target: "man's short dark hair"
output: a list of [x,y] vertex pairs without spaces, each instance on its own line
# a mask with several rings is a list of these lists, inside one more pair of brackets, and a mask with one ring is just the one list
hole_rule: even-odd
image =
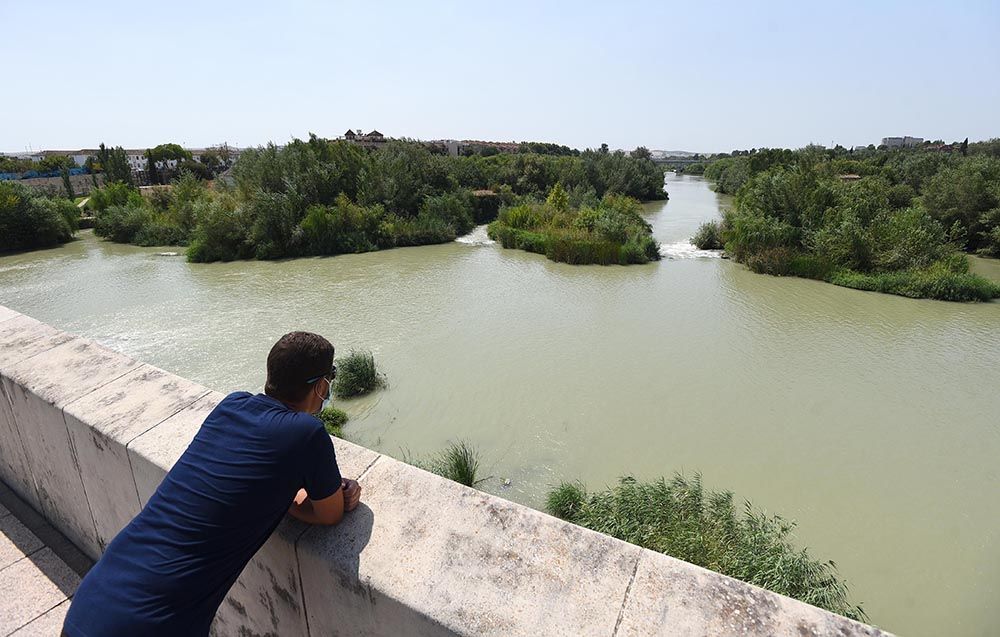
[[328,340],[318,334],[296,331],[282,336],[271,349],[267,359],[267,378],[265,386],[265,394],[283,401],[297,402],[306,397],[313,384],[306,382],[310,379],[329,374],[333,363],[334,347]]

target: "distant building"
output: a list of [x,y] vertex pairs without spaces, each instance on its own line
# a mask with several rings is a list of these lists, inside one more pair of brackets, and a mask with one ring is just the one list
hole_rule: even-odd
[[882,145],[888,148],[907,148],[919,146],[924,142],[923,138],[905,136],[903,137],[886,137],[881,140]]
[[353,130],[348,129],[341,139],[369,148],[376,148],[386,143],[387,140],[382,133],[374,129],[367,134],[363,133],[361,129]]

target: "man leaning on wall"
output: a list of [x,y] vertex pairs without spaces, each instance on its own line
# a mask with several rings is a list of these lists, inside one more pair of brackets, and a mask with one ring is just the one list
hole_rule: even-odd
[[359,503],[361,489],[356,481],[341,478],[331,438],[315,416],[329,400],[335,375],[334,348],[324,337],[306,332],[293,332],[281,337],[268,354],[265,393],[255,395],[245,392],[233,392],[218,404],[141,512],[112,540],[104,554],[81,582],[64,622],[63,635],[76,637],[207,635],[216,611],[243,568],[273,532],[286,512],[309,524],[335,525]]

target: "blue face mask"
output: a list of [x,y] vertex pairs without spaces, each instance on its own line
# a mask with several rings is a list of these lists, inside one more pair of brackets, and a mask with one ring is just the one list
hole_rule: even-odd
[[326,395],[319,409],[316,413],[320,413],[329,407],[331,403],[332,388],[332,384],[328,382]]

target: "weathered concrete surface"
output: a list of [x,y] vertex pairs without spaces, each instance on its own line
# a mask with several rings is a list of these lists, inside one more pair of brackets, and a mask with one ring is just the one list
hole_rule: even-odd
[[[135,360],[102,347],[86,339],[75,338],[62,344],[16,363],[4,370],[3,387],[12,404],[13,422],[21,440],[37,494],[37,508],[87,554],[94,558],[100,555],[101,549],[91,515],[81,476],[81,466],[69,435],[62,410],[66,405],[139,366]],[[99,467],[91,466],[88,471],[99,471]]]
[[73,594],[79,583],[79,577],[46,547],[0,570],[0,635],[7,635],[54,608]]
[[30,622],[10,635],[10,637],[53,637],[60,634],[67,613],[71,602],[70,598],[66,600]]
[[[0,376],[6,376],[8,368],[25,359],[55,347],[70,340],[72,336],[25,316],[20,315],[0,306],[6,317],[0,324]],[[26,500],[38,507],[38,497],[20,436],[14,424],[12,399],[8,394],[4,384],[0,382],[0,477]]]
[[[365,510],[332,529],[310,529],[299,543],[299,557],[310,627],[340,627],[341,634],[372,635],[424,634],[525,635],[611,635],[641,549],[433,475],[387,457],[381,457],[363,479]],[[343,617],[356,618],[350,625],[343,625]]]
[[66,425],[80,466],[93,469],[82,472],[83,483],[94,520],[101,552],[119,531],[139,512],[141,508],[126,447],[134,439],[190,405],[209,392],[206,388],[152,366],[144,364],[71,403],[64,410]]
[[656,635],[675,637],[766,635],[827,636],[884,636],[888,634],[876,628],[855,622],[800,602],[658,553],[645,551],[639,564],[630,594],[623,608],[617,637],[643,637]]
[[0,322],[13,318],[17,317],[22,315],[20,313],[12,309],[0,306]]
[[0,323],[0,372],[11,365],[71,340],[73,336],[26,316],[21,315],[10,317]]

